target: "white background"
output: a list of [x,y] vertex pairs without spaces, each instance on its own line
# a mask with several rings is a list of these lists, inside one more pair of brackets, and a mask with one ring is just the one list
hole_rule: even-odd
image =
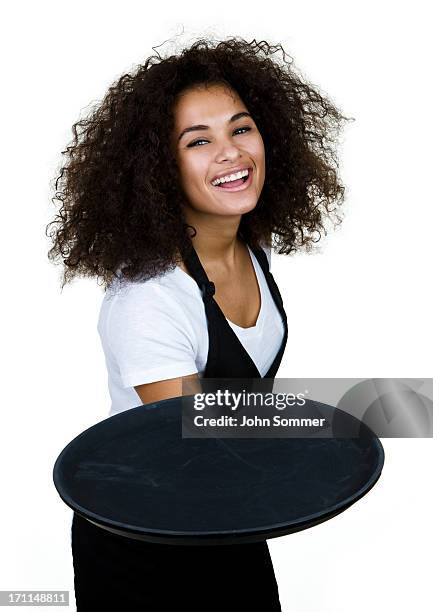
[[[112,81],[153,53],[151,48],[180,33],[179,47],[202,34],[222,38],[232,35],[282,44],[303,74],[330,96],[345,114],[357,119],[346,128],[340,149],[342,178],[347,187],[346,218],[338,230],[330,232],[314,255],[273,256],[272,267],[283,296],[289,321],[289,340],[279,377],[432,377],[431,274],[432,199],[431,190],[431,36],[426,2],[343,2],[188,2],[85,2],[69,2],[10,2],[2,7],[1,137],[2,291],[3,407],[0,450],[2,489],[0,590],[69,589],[74,610],[72,559],[70,549],[71,510],[60,500],[52,482],[52,465],[63,447],[82,431],[108,415],[109,403],[105,366],[95,325],[104,291],[92,280],[77,280],[60,292],[60,268],[48,263],[45,226],[54,214],[51,183],[61,162],[61,152],[72,138],[71,127],[90,103],[100,100]],[[431,466],[433,451],[431,440],[383,440],[387,461],[381,478],[371,492],[343,514],[312,529],[269,541],[284,611],[337,612],[431,610],[430,565],[433,540]]]

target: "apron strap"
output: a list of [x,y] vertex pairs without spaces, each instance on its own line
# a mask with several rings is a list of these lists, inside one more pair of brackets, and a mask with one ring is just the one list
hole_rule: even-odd
[[215,293],[215,287],[214,282],[210,281],[203,267],[193,246],[191,244],[191,248],[186,259],[186,266],[201,290],[203,295],[203,301],[209,301]]

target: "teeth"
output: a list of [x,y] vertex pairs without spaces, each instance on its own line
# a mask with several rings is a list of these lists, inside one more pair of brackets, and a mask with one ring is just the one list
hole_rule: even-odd
[[238,172],[234,174],[230,175],[217,179],[211,183],[212,185],[216,186],[220,184],[237,180],[243,177],[248,176],[250,170],[246,169]]

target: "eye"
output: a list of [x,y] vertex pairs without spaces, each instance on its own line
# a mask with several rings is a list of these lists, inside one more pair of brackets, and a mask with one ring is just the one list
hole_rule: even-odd
[[189,147],[187,148],[194,147],[196,145],[200,142],[206,142],[206,140],[202,139],[197,139],[199,140],[194,141],[186,146]]
[[236,129],[235,132],[241,130],[251,131],[250,130],[252,129],[248,126],[244,126],[246,127],[238,128]]
[[[187,145],[188,148],[196,146],[199,142],[209,142],[205,139],[198,139]],[[241,130],[245,130],[247,132],[251,130],[251,127],[247,126],[239,128],[238,128],[235,130],[234,130],[233,134],[235,134]],[[246,132],[241,132],[244,133]]]

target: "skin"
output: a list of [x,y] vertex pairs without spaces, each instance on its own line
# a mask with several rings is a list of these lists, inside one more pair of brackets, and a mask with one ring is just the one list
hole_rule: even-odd
[[[186,90],[180,94],[173,109],[175,122],[171,144],[179,171],[179,182],[187,203],[184,207],[185,219],[198,231],[191,241],[209,278],[215,283],[216,289],[214,298],[227,318],[241,327],[252,327],[255,323],[261,308],[261,297],[253,265],[247,248],[237,236],[238,229],[242,216],[256,207],[265,179],[265,152],[263,140],[252,117],[243,116],[230,123],[233,115],[249,111],[236,92],[223,85],[202,85]],[[200,392],[200,382],[197,373],[187,377],[155,382],[135,387],[143,403]],[[253,168],[252,183],[247,189],[237,192],[225,192],[212,186],[211,182],[216,175],[240,165]],[[208,129],[199,129],[182,134],[185,129],[197,125],[207,125]],[[181,260],[178,265],[185,273],[190,274]]]

